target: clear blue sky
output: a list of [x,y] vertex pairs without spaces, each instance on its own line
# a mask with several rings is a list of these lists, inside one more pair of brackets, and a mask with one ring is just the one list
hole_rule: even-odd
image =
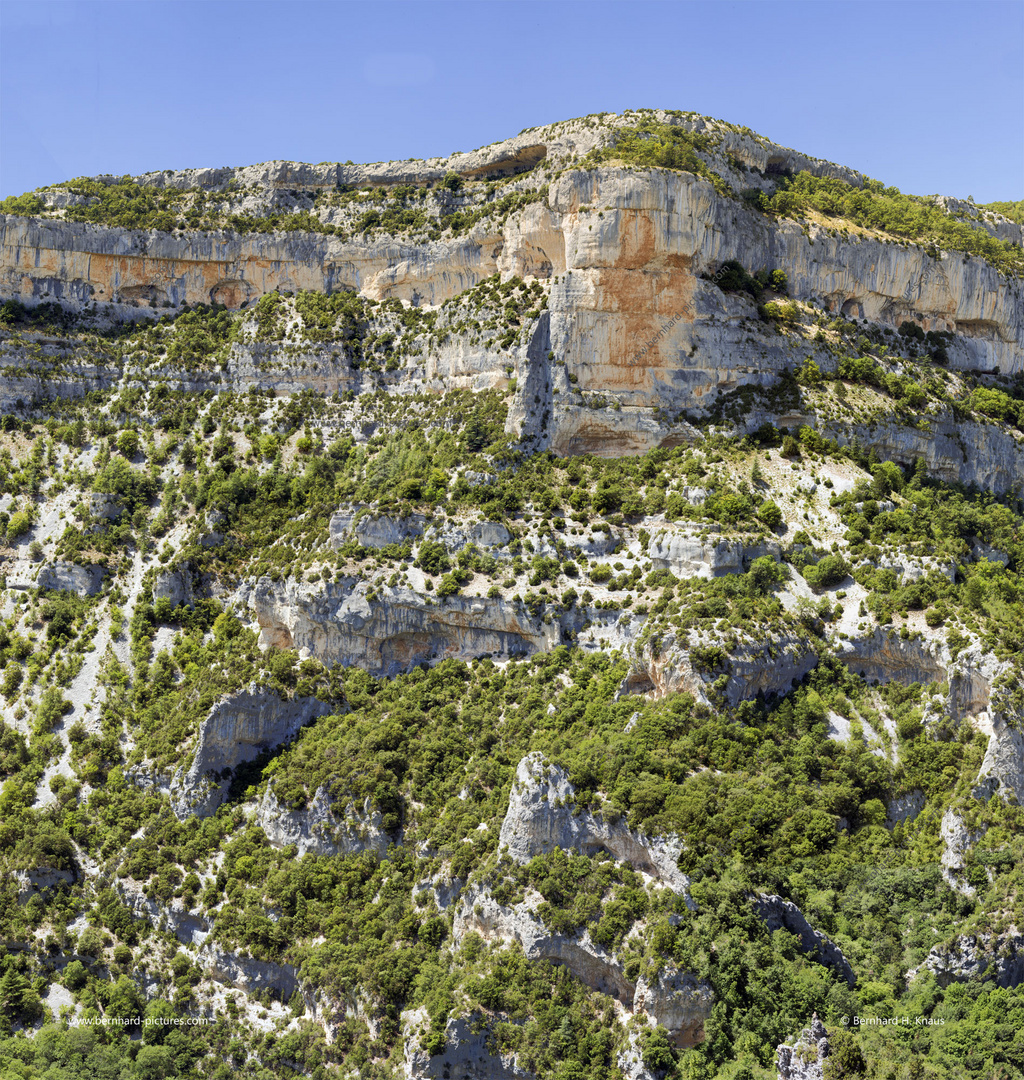
[[984,201],[1024,198],[1024,2],[854,2],[549,3],[173,2],[28,3],[0,1],[0,196],[75,176],[195,166],[243,165],[270,159],[366,161],[439,155],[476,148],[529,127],[597,111],[639,107],[687,108],[748,126],[779,143],[857,168],[913,194],[946,193]]

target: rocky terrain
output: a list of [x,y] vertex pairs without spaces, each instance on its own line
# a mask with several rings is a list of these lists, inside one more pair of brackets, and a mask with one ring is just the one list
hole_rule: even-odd
[[861,173],[778,146],[748,130],[687,112],[646,111],[578,118],[451,158],[361,165],[287,163],[71,180],[0,202],[0,935],[0,1076],[419,1078],[768,1078],[1024,1076],[1021,866],[1024,787],[1024,487],[1024,213],[1013,219],[965,200],[908,197]]

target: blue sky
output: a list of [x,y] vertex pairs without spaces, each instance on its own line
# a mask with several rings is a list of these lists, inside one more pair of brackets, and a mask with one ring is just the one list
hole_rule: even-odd
[[242,165],[270,159],[363,161],[440,155],[475,148],[530,127],[591,112],[637,107],[687,108],[750,127],[779,143],[857,168],[913,194],[945,193],[984,201],[1024,198],[1024,2],[866,2],[558,3],[167,2],[31,3],[0,2],[0,196],[75,176],[194,166]]

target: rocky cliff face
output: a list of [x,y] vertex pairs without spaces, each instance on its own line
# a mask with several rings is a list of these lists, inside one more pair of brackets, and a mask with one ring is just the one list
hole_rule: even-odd
[[225,798],[231,772],[241,763],[252,760],[263,750],[279,746],[292,737],[308,722],[331,711],[330,707],[314,698],[302,698],[284,702],[277,694],[252,685],[246,691],[228,696],[214,706],[201,724],[191,763],[187,771],[180,767],[171,784],[172,805],[179,818],[191,816],[205,817],[214,812]]
[[[107,943],[83,963],[92,981],[78,1005],[107,999],[96,987],[124,967],[146,998],[243,1013],[247,1065],[303,1072],[287,1056],[300,1041],[322,1072],[398,1069],[408,1078],[531,1080],[584,1073],[572,1056],[599,1029],[603,1070],[655,1080],[672,1044],[741,1076],[747,1062],[728,1060],[727,1024],[746,1057],[764,1000],[738,1005],[733,956],[769,954],[785,971],[775,1015],[798,1015],[805,957],[851,987],[889,961],[854,931],[860,882],[835,891],[848,957],[784,895],[802,895],[809,861],[796,850],[841,845],[866,880],[879,871],[851,833],[885,846],[902,883],[943,850],[940,870],[951,887],[969,896],[1008,879],[1005,825],[1024,796],[1019,660],[1019,510],[940,485],[1015,494],[1023,470],[1024,305],[1019,282],[978,258],[888,240],[839,220],[755,211],[781,173],[803,170],[863,185],[861,174],[779,148],[749,132],[676,115],[671,122],[714,138],[696,174],[585,160],[625,116],[536,129],[494,147],[431,161],[187,171],[139,178],[142,187],[220,202],[229,216],[308,213],[303,230],[157,232],[73,223],[62,216],[95,196],[48,188],[38,218],[0,218],[0,869],[11,865],[4,943],[11,927],[35,936],[10,948],[51,981],[90,924]],[[919,972],[940,988],[975,979],[1002,988],[1024,979],[1020,933],[1001,929],[937,935]],[[782,895],[714,892],[750,860],[741,839],[750,815],[786,814],[771,836],[770,880]],[[781,1080],[819,1080],[827,1070],[828,1034],[816,1019],[794,1044],[777,1048]],[[174,778],[151,771],[166,758],[163,709],[181,714],[215,679],[220,697],[179,749]],[[390,235],[382,223],[355,226],[398,198],[442,216]],[[790,295],[719,287],[734,260],[745,272],[783,270]],[[620,814],[600,795],[584,807],[569,777],[598,760]],[[223,806],[239,767],[274,751],[254,796]],[[831,586],[799,574],[805,560],[848,555],[853,574]],[[985,232],[1019,243],[1023,230],[996,218]],[[138,453],[118,446],[119,428],[138,431]],[[573,1066],[534,1053],[545,1037]],[[786,848],[798,813],[815,823]],[[970,205],[943,204],[957,218],[978,219]]]
[[770,931],[784,929],[796,935],[800,940],[802,950],[833,970],[844,978],[849,986],[854,987],[856,980],[853,969],[837,945],[825,935],[811,927],[806,918],[795,904],[773,895],[759,895],[754,898],[754,908]]
[[959,982],[978,981],[991,982],[1002,988],[1018,987],[1024,982],[1024,938],[1014,925],[1003,932],[956,936],[949,944],[933,948],[921,966],[908,973],[908,983],[920,974],[931,972],[942,987]]
[[576,792],[563,770],[546,762],[540,753],[532,753],[519,763],[508,809],[501,828],[499,843],[516,862],[525,863],[535,856],[549,853],[558,848],[588,854],[605,851],[675,891],[686,894],[690,880],[678,869],[677,861],[683,844],[678,837],[654,838],[635,833],[621,821],[609,821],[575,805]]
[[714,995],[709,985],[686,973],[666,967],[655,978],[632,981],[626,974],[624,963],[619,957],[593,942],[586,931],[572,935],[551,932],[536,915],[533,908],[541,899],[538,893],[519,904],[508,906],[499,905],[486,890],[470,888],[462,897],[456,910],[452,937],[460,944],[469,933],[475,933],[488,943],[516,942],[529,959],[546,960],[567,968],[586,985],[613,998],[634,1013],[640,1012],[664,1026],[675,1043],[682,1048],[692,1046],[704,1040],[704,1024],[710,1016]]
[[519,604],[496,599],[453,597],[435,601],[408,588],[388,588],[371,598],[365,584],[345,585],[326,583],[316,586],[289,581],[276,583],[261,578],[248,594],[248,602],[262,631],[263,642],[276,647],[294,648],[329,665],[340,663],[362,667],[372,673],[389,675],[408,670],[420,663],[448,657],[469,658],[489,653],[496,656],[526,655],[553,647],[560,639],[559,627],[532,616]]
[[[437,305],[495,273],[547,280],[547,310],[516,362],[522,391],[510,425],[562,454],[594,452],[608,455],[642,452],[684,432],[662,418],[699,407],[716,391],[770,382],[792,359],[780,338],[757,329],[753,304],[722,292],[710,279],[725,261],[785,270],[793,297],[893,328],[907,320],[955,335],[950,356],[954,365],[1013,374],[1024,366],[1024,309],[1018,287],[980,258],[927,254],[924,249],[765,217],[691,174],[604,167],[566,170],[548,185],[547,195],[499,224],[485,218],[464,235],[422,244],[389,239],[344,239],[318,234],[184,234],[147,233],[43,219],[4,218],[0,223],[4,267],[0,296],[57,300],[76,308],[93,303],[138,304],[157,312],[187,303],[222,303],[234,309],[273,290],[354,291],[373,299],[394,297],[413,305]],[[267,190],[279,188],[281,175],[319,191],[345,169],[274,163],[252,174]],[[462,361],[452,352],[430,359],[426,378],[451,376]],[[156,186],[227,182],[211,173],[147,179]],[[470,365],[492,379],[506,367],[505,359],[484,353]],[[507,152],[520,162],[550,148],[539,144]],[[567,141],[551,147],[551,160],[570,160]],[[599,395],[615,404],[615,409],[595,408],[585,395]],[[1019,458],[1019,447],[1007,445],[995,456]],[[574,145],[573,154],[595,143],[595,136]],[[422,166],[420,179],[434,176],[431,166]],[[388,166],[380,174],[405,174]],[[894,430],[893,442],[909,437]]]
[[371,808],[369,801],[358,811],[352,806],[338,815],[325,787],[318,787],[307,809],[289,810],[276,799],[272,786],[268,786],[254,818],[255,823],[261,826],[271,844],[277,847],[296,846],[298,855],[349,855],[371,850],[380,857],[386,856],[391,840],[382,828],[382,813]]

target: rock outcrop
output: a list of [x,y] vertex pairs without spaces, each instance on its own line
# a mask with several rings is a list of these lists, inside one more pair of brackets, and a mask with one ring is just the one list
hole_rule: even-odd
[[369,849],[384,858],[391,840],[382,828],[382,816],[367,800],[360,811],[350,806],[339,817],[325,787],[318,787],[307,809],[289,811],[276,798],[272,785],[268,785],[253,822],[262,827],[272,846],[279,848],[296,845],[298,855],[352,855]]
[[975,889],[971,884],[962,879],[962,875],[966,865],[968,851],[984,836],[985,828],[969,829],[961,815],[951,808],[943,816],[940,827],[940,834],[943,844],[943,852],[941,858],[942,876],[949,886],[956,891],[968,896],[974,895]]
[[633,1003],[633,1013],[642,1012],[668,1031],[672,1042],[679,1048],[693,1047],[704,1040],[704,1023],[710,1017],[714,999],[713,991],[708,984],[690,974],[669,966],[661,968],[657,975],[649,979],[642,974],[637,982]]
[[430,1026],[424,1010],[418,1010],[405,1016],[404,1080],[531,1080],[534,1074],[519,1065],[515,1054],[502,1055],[492,1048],[493,1041],[485,1016],[469,1015],[448,1019],[445,1028],[445,1046],[439,1053],[431,1055],[422,1045],[422,1036]]
[[83,566],[64,562],[53,562],[45,565],[40,569],[36,583],[40,588],[74,593],[84,597],[97,595],[101,591],[104,574],[103,567],[96,565]]
[[575,806],[576,793],[564,770],[546,762],[540,753],[534,752],[523,758],[518,766],[507,812],[501,827],[499,844],[515,862],[524,863],[537,856],[561,849],[588,854],[603,851],[686,896],[690,881],[677,867],[683,841],[678,837],[654,838],[632,831],[622,820],[611,821]]
[[378,516],[348,511],[339,511],[331,517],[329,528],[332,543],[336,548],[351,536],[363,547],[379,549],[392,545],[401,545],[404,541],[416,539],[423,534],[425,519],[421,516],[413,514],[399,519],[384,514]]
[[754,908],[770,932],[784,930],[795,935],[799,940],[802,951],[842,976],[851,988],[856,985],[856,977],[851,966],[838,946],[824,934],[813,928],[797,905],[776,895],[757,894],[753,901]]
[[184,945],[196,947],[202,946],[212,931],[213,917],[208,917],[203,911],[190,908],[183,898],[176,897],[164,902],[146,895],[143,885],[129,878],[120,878],[115,885],[115,889],[122,901],[139,918],[144,919],[155,927],[167,930]]
[[44,866],[38,866],[28,870],[15,871],[13,877],[17,887],[18,902],[24,904],[33,896],[40,893],[47,893],[64,886],[69,886],[75,883],[76,875],[74,871]]
[[886,682],[895,681],[905,685],[916,682],[927,683],[945,680],[947,659],[928,642],[918,639],[904,640],[896,633],[880,628],[865,636],[850,638],[839,638],[834,644],[836,656],[853,672],[870,681]]
[[275,693],[252,684],[246,691],[228,695],[215,704],[200,726],[191,764],[187,770],[182,767],[176,773],[171,785],[171,798],[174,811],[181,820],[190,816],[204,817],[212,814],[225,798],[231,772],[240,764],[254,759],[264,750],[282,745],[313,719],[331,712],[330,708],[315,698],[298,698],[288,701],[282,699]]
[[466,889],[456,909],[453,927],[453,940],[460,945],[468,933],[477,933],[486,943],[516,941],[530,960],[546,960],[568,968],[584,984],[617,1000],[628,1007],[632,1004],[636,987],[625,975],[623,964],[615,955],[592,941],[586,932],[573,935],[560,934],[549,930],[534,913],[533,906],[541,902],[540,894],[534,894],[522,903],[506,907],[496,902],[487,890],[478,887]]
[[206,941],[196,954],[197,963],[215,980],[242,990],[248,994],[256,994],[267,990],[280,1001],[287,1002],[300,987],[295,968],[288,964],[278,964],[240,956],[233,952],[227,951],[212,943]]
[[522,604],[498,599],[456,596],[437,601],[406,588],[385,588],[370,598],[367,584],[276,582],[260,578],[247,597],[259,625],[264,645],[293,648],[330,666],[340,663],[360,667],[376,675],[392,675],[407,671],[421,663],[449,657],[468,659],[487,654],[498,656],[527,655],[552,648],[560,642],[560,626],[530,615]]
[[623,692],[652,694],[658,698],[677,691],[688,692],[706,706],[711,704],[710,693],[714,682],[722,675],[726,675],[725,696],[731,706],[762,694],[767,698],[786,695],[818,662],[819,657],[812,641],[789,630],[757,640],[745,640],[726,651],[716,639],[702,640],[697,648],[711,647],[719,651],[722,662],[709,667],[695,662],[693,644],[687,639],[681,640],[673,633],[643,638],[631,648],[631,667],[622,687]]
[[657,531],[650,539],[647,553],[654,569],[667,569],[679,578],[700,577],[708,578],[727,573],[743,573],[754,559],[767,555],[779,560],[782,548],[778,543],[757,538],[718,538],[710,530],[703,533],[677,530]]
[[165,598],[173,608],[182,605],[193,607],[196,599],[196,581],[191,567],[187,562],[175,567],[158,571],[152,588],[154,601]]
[[1024,983],[1024,937],[1014,925],[998,935],[991,932],[972,935],[958,935],[949,944],[933,948],[922,965],[907,974],[908,985],[919,973],[931,972],[940,986],[944,988],[952,983],[978,980],[992,983],[1003,988],[1017,987]]
[[803,1029],[793,1045],[782,1044],[777,1049],[777,1066],[779,1080],[824,1080],[824,1064],[830,1053],[830,1048],[827,1031],[815,1012],[810,1027]]
[[485,942],[496,943],[516,941],[530,960],[544,960],[566,967],[584,984],[615,999],[630,1011],[645,1013],[652,1021],[663,1025],[677,1046],[690,1047],[703,1040],[705,1023],[712,1013],[713,993],[709,985],[672,967],[666,967],[653,979],[642,978],[635,983],[627,977],[623,962],[613,953],[593,942],[586,931],[571,935],[555,933],[547,929],[532,909],[542,898],[536,893],[521,903],[510,906],[499,905],[485,888],[476,887],[466,890],[457,906],[453,926],[453,938],[459,945],[469,933],[477,933]]

